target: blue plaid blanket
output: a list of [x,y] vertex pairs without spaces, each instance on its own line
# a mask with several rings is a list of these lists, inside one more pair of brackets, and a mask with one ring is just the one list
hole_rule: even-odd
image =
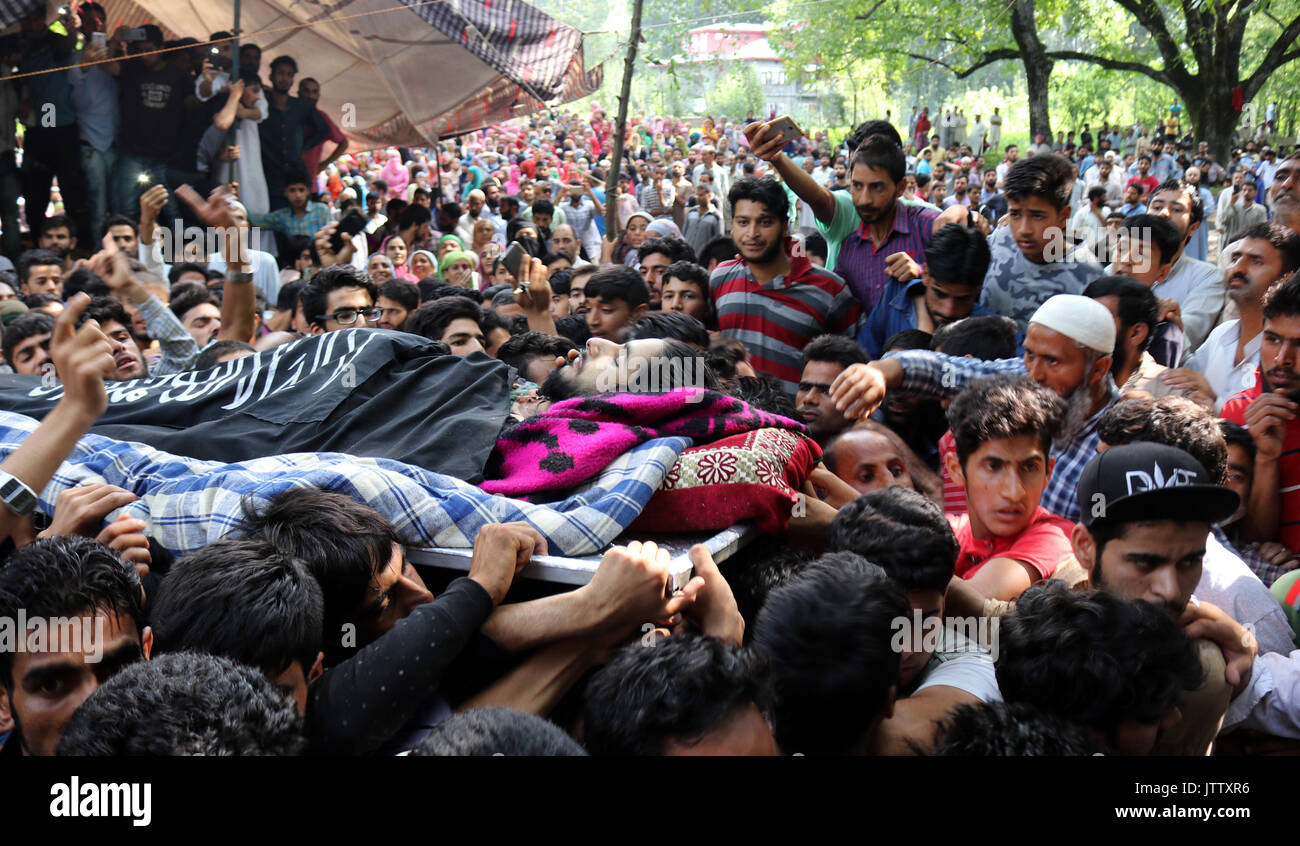
[[[465,482],[390,459],[360,458],[338,453],[304,453],[280,455],[235,463],[206,461],[177,456],[141,444],[87,434],[41,493],[38,509],[52,515],[59,493],[82,484],[109,483],[137,494],[141,499],[109,515],[108,522],[125,513],[149,523],[147,533],[179,557],[237,530],[242,522],[242,501],[247,497],[258,506],[287,489],[312,487],[343,493],[367,504],[386,517],[409,542],[416,546],[469,547],[484,523],[527,521],[547,538],[550,554],[575,556],[597,553],[614,540],[639,514],[690,440],[682,436],[654,439],[624,453],[587,487],[556,503],[534,504],[488,494]],[[0,461],[9,455],[39,424],[26,416],[0,410]]]

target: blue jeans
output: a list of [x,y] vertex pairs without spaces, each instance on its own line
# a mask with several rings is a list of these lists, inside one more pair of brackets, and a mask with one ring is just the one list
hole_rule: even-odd
[[[87,244],[96,244],[103,233],[103,223],[110,213],[121,213],[116,201],[116,192],[112,184],[117,154],[115,146],[103,152],[88,144],[83,142],[81,146],[81,162],[85,178],[91,230]],[[138,217],[138,212],[131,217]]]
[[[119,152],[117,162],[117,177],[116,181],[118,206],[125,214],[138,219],[140,197],[143,192],[154,185],[158,184],[166,186],[166,177],[167,167],[164,161],[148,159]],[[177,213],[177,205],[174,195],[169,192],[166,204],[158,216],[158,225],[166,227],[170,226]],[[148,182],[141,182],[139,177],[143,174],[148,177]]]

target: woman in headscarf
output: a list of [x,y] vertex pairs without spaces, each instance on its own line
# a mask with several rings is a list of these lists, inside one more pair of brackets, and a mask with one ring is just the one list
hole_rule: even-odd
[[428,277],[437,276],[438,261],[432,253],[426,250],[417,250],[411,253],[408,262],[408,267],[411,275],[415,277],[417,281]]
[[443,257],[439,265],[439,272],[442,279],[448,284],[475,290],[479,289],[478,281],[479,275],[474,269],[479,258],[472,253],[463,251],[452,251]]
[[470,192],[479,189],[486,178],[486,172],[476,164],[472,164],[466,170],[466,181],[462,191],[461,200],[462,205],[467,202]]
[[630,216],[621,237],[611,244],[608,240],[602,240],[602,264],[625,264],[634,268],[638,266],[637,251],[647,238],[647,228],[653,221],[652,216],[645,211],[637,211]]
[[928,134],[931,127],[931,123],[928,116],[928,107],[923,107],[915,127],[914,142],[918,150],[928,146]]
[[493,222],[484,218],[479,218],[473,226],[473,238],[469,251],[475,254],[479,258],[478,269],[480,275],[485,276],[490,275],[493,261],[503,250],[502,244],[495,240],[496,228]]
[[381,176],[388,186],[390,198],[400,198],[404,196],[406,188],[409,182],[409,170],[402,164],[400,155],[396,149],[390,148],[387,154],[388,158],[384,166],[381,170]]
[[448,233],[442,236],[439,240],[437,245],[438,259],[439,263],[448,252],[457,251],[464,251],[465,247],[458,235]]
[[381,251],[391,260],[394,270],[394,277],[411,282],[418,282],[418,278],[411,273],[407,266],[408,250],[405,240],[398,234],[394,234],[387,237],[381,245]]

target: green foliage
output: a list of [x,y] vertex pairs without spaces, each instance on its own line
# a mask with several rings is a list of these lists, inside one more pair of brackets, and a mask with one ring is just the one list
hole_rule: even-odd
[[705,96],[708,112],[718,118],[724,115],[733,119],[743,119],[749,112],[762,113],[764,106],[763,92],[756,73],[752,65],[746,62],[738,62],[707,89]]

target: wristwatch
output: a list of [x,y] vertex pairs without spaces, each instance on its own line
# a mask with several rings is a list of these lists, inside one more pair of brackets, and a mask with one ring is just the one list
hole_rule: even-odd
[[237,283],[245,283],[252,282],[254,278],[254,273],[247,271],[240,272],[230,272],[226,275],[229,281]]
[[37,496],[23,481],[8,473],[0,470],[0,499],[9,510],[16,515],[20,516],[28,514],[33,510],[37,502]]

